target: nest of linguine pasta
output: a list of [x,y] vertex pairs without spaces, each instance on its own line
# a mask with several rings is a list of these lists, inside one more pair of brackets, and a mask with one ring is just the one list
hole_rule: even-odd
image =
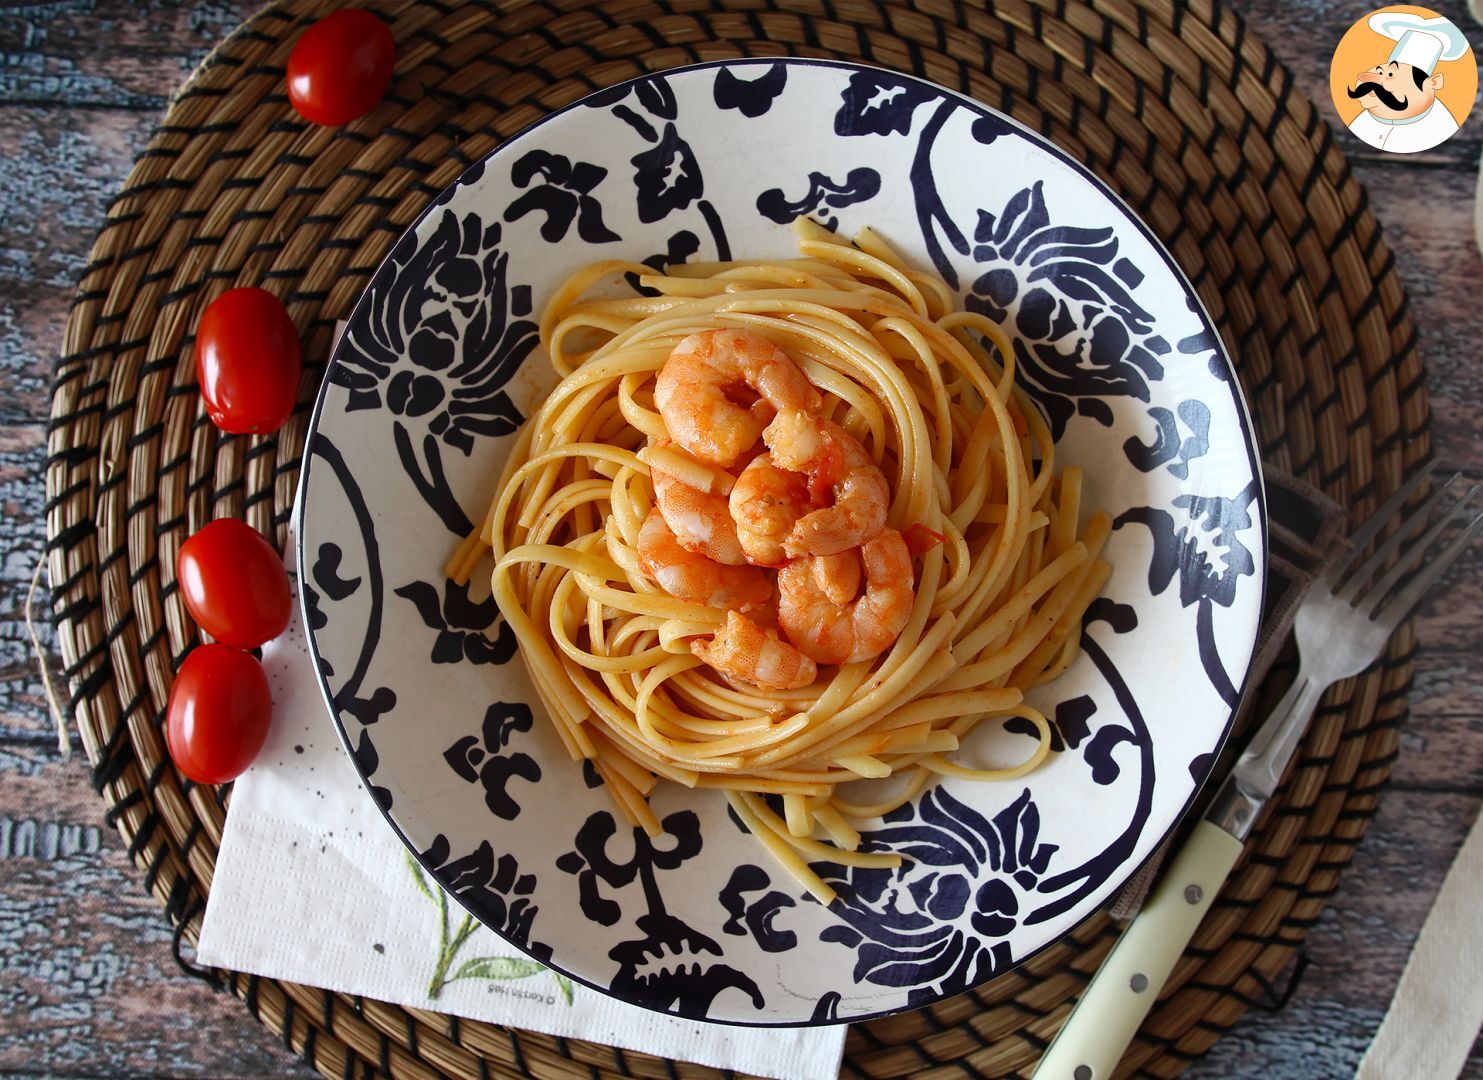
[[[541,340],[560,381],[519,433],[482,524],[450,559],[449,576],[465,582],[487,554],[493,557],[492,590],[551,721],[574,759],[590,759],[626,819],[653,835],[662,830],[646,799],[660,781],[725,790],[746,827],[824,903],[834,897],[808,861],[893,867],[898,855],[859,851],[861,825],[915,797],[936,776],[1002,781],[1039,767],[1050,750],[1049,724],[1022,699],[1025,690],[1061,675],[1077,656],[1080,622],[1111,570],[1098,556],[1112,526],[1105,512],[1083,515],[1080,471],[1054,469],[1054,446],[1043,418],[1014,383],[1013,350],[997,322],[957,307],[956,297],[938,277],[911,268],[875,234],[864,230],[851,243],[801,221],[798,259],[681,265],[661,274],[641,265],[612,260],[585,267],[557,289],[541,320]],[[692,650],[723,628],[728,610],[672,597],[645,571],[638,534],[655,500],[650,470],[669,433],[654,401],[655,376],[682,338],[719,327],[761,333],[796,363],[823,399],[821,413],[858,440],[887,479],[887,527],[942,539],[914,549],[911,611],[893,645],[869,661],[819,666],[816,680],[798,689],[767,691],[709,668]],[[1029,757],[994,768],[970,768],[952,760],[961,740],[980,722],[1023,716],[1040,734]],[[661,465],[688,483],[727,486],[714,468],[661,449]],[[635,275],[643,295],[596,299],[588,293],[619,275]],[[851,795],[852,782],[889,779],[887,794]]]

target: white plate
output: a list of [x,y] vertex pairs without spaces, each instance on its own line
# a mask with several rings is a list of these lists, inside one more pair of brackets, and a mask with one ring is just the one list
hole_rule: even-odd
[[[1171,259],[1126,206],[1058,148],[988,108],[911,77],[841,63],[783,60],[705,64],[622,85],[553,115],[507,142],[442,194],[392,251],[352,315],[318,403],[304,461],[299,561],[306,617],[330,710],[369,790],[424,868],[489,927],[571,977],[645,1007],[735,1024],[806,1024],[861,1019],[957,994],[1026,959],[1097,909],[1164,838],[1188,806],[1229,726],[1256,638],[1266,562],[1260,473],[1237,384],[1208,317]],[[1083,653],[1067,674],[1032,697],[1056,723],[1056,754],[1020,782],[939,784],[869,835],[909,857],[899,872],[821,868],[842,897],[827,910],[804,896],[728,815],[723,795],[661,787],[654,805],[674,834],[654,843],[616,824],[608,796],[566,756],[542,712],[486,589],[448,585],[440,567],[486,504],[512,433],[554,380],[537,347],[535,317],[558,281],[595,258],[666,261],[794,254],[791,218],[806,213],[848,233],[868,223],[921,266],[934,266],[974,307],[1010,324],[1023,377],[1058,431],[1058,462],[1085,468],[1085,505],[1106,508],[1118,522],[1105,553],[1115,572],[1085,623]],[[985,746],[1023,755],[1030,741],[1012,731],[984,732]]]

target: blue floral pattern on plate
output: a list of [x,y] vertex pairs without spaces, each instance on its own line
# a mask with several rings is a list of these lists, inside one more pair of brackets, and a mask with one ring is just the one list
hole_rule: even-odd
[[[328,707],[368,790],[426,872],[492,928],[571,977],[652,1009],[732,1024],[832,1024],[920,1005],[966,989],[1022,961],[1098,908],[1171,829],[1196,792],[1189,761],[1208,760],[1223,740],[1254,644],[1266,557],[1261,482],[1242,401],[1210,322],[1169,257],[1128,210],[1059,149],[993,111],[906,75],[844,64],[790,59],[726,62],[656,74],[605,90],[513,137],[444,192],[396,245],[347,323],[316,409],[302,476],[299,560],[306,620]],[[1081,657],[1062,679],[1031,694],[1053,724],[1051,762],[1020,781],[986,785],[947,780],[863,831],[865,848],[906,855],[898,871],[815,864],[840,895],[828,909],[807,897],[749,836],[718,794],[660,786],[652,801],[668,832],[655,840],[619,826],[594,770],[573,765],[550,728],[484,581],[453,587],[440,576],[445,558],[482,515],[511,436],[554,381],[537,352],[537,312],[561,278],[594,259],[623,258],[661,269],[697,259],[792,256],[791,221],[803,214],[847,234],[867,223],[1012,335],[1018,378],[1055,426],[1057,463],[1085,466],[1085,504],[1105,507],[1117,522],[1106,552],[1115,572],[1083,624]],[[963,752],[969,762],[1015,761],[1033,747],[1033,727],[1016,719],[981,726]]]

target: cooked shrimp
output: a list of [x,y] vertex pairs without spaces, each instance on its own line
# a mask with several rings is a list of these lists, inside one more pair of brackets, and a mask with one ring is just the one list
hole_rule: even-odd
[[[872,659],[894,643],[909,619],[914,600],[913,571],[910,554],[899,531],[886,529],[855,552],[797,559],[779,572],[779,622],[788,639],[806,655],[822,664],[842,664]],[[862,562],[864,575],[864,594],[856,598]]]
[[688,551],[680,544],[657,508],[651,510],[640,529],[636,545],[640,560],[646,573],[665,591],[676,598],[717,608],[743,610],[764,604],[771,598],[772,586],[764,571],[756,567],[723,565],[701,555]]
[[750,561],[765,566],[781,566],[789,560],[783,544],[801,517],[813,510],[805,475],[783,469],[774,464],[770,453],[764,452],[749,463],[737,479],[729,496],[729,512],[740,547]]
[[787,556],[831,555],[854,548],[876,536],[884,528],[890,495],[886,480],[857,439],[834,422],[796,410],[780,412],[763,432],[773,461],[783,468],[808,475],[810,492],[817,503],[832,499],[832,504],[806,514],[796,522],[783,543]]
[[[818,410],[822,401],[799,367],[768,339],[750,330],[725,329],[698,332],[680,340],[656,377],[654,400],[671,438],[695,458],[728,468],[754,445],[774,413],[783,410]],[[760,400],[744,403],[750,396],[744,388],[749,388]]]
[[792,645],[780,639],[776,631],[763,628],[746,616],[732,609],[728,614],[726,623],[711,640],[697,639],[691,642],[692,654],[730,678],[749,683],[765,690],[786,690],[807,686],[814,681],[817,671],[815,662]]
[[859,594],[862,573],[861,558],[856,548],[841,553],[814,557],[814,579],[820,590],[829,601],[842,604],[855,600]]
[[742,566],[748,562],[725,496],[702,491],[687,484],[672,475],[651,467],[650,472],[657,506],[666,523],[680,545],[688,551],[729,566]]
[[765,630],[779,633],[781,629],[778,619],[778,601],[775,588],[773,593],[766,602],[758,606],[747,610],[747,617],[753,622]]

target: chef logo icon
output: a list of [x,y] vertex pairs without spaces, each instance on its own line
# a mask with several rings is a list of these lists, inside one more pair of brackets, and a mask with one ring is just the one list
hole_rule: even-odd
[[1478,82],[1477,65],[1466,37],[1450,20],[1422,7],[1396,6],[1379,9],[1354,24],[1337,47],[1329,74],[1335,107],[1351,132],[1366,144],[1389,153],[1416,153],[1434,148],[1456,133],[1471,109]]

